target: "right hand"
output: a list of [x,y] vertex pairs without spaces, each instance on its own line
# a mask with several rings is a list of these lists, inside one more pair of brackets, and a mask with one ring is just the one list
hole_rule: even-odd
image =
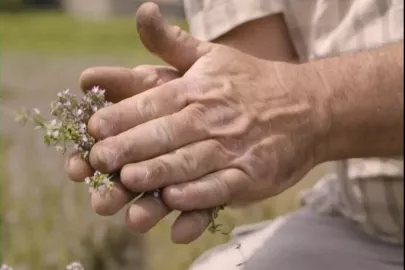
[[[117,67],[97,67],[88,69],[83,72],[80,78],[81,89],[85,92],[96,85],[106,90],[106,99],[115,103],[180,77],[180,73],[172,67],[160,66],[141,65],[133,69]],[[127,210],[127,224],[130,229],[141,233],[146,232],[157,224],[157,223],[172,211],[161,200],[150,195],[145,195],[132,203]],[[210,221],[210,217],[207,211],[182,212],[173,226],[171,236],[173,242],[178,243],[188,243],[194,240],[203,232]],[[103,196],[96,194],[92,194],[91,203],[95,212],[104,216],[114,215],[128,203],[132,201],[137,195],[123,187],[119,182],[116,182],[111,192]],[[65,169],[70,179],[75,182],[83,182],[86,177],[93,175],[94,171],[86,161],[81,158],[79,154],[75,152],[66,160]]]

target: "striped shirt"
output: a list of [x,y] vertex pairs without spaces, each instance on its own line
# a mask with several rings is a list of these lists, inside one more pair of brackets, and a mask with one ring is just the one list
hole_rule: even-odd
[[[194,36],[202,40],[212,40],[226,33],[243,23],[277,13],[283,13],[292,41],[301,61],[309,61],[358,51],[374,49],[387,44],[403,41],[403,0],[283,0],[184,0],[185,9],[191,32]],[[387,158],[353,159],[336,162],[336,171],[320,180],[311,190],[305,191],[301,194],[301,202],[323,213],[339,213],[351,220],[366,232],[385,241],[403,244],[404,199],[403,180],[403,157]]]

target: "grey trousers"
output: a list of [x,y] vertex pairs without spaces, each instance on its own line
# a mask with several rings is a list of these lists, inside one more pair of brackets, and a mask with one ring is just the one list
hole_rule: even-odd
[[265,222],[251,226],[245,226],[235,231],[230,242],[205,253],[191,266],[192,270],[313,270],[396,270],[404,269],[403,245],[389,244],[373,238],[359,230],[354,224],[340,216],[329,216],[317,214],[306,207],[298,211],[270,222]]

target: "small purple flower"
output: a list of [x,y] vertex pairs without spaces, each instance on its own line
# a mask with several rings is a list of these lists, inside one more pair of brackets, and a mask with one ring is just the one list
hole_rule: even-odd
[[79,126],[79,132],[81,133],[85,133],[87,128],[86,125],[87,124],[81,123]]
[[73,146],[76,151],[82,151],[82,146],[81,148],[79,144],[74,144],[74,146]]
[[90,177],[86,177],[85,179],[85,183],[88,184],[90,184],[91,180],[90,181]]
[[103,181],[102,181],[104,185],[105,183],[106,187],[110,182],[109,178],[105,177],[104,177]]
[[102,185],[98,187],[98,191],[101,195],[102,194],[105,192],[106,188],[104,185]]
[[101,89],[97,86],[96,86],[94,87],[93,87],[91,91],[92,91],[92,92],[97,94],[100,90]]
[[153,190],[153,197],[158,198],[160,197],[160,191],[159,190],[155,190],[154,192]]

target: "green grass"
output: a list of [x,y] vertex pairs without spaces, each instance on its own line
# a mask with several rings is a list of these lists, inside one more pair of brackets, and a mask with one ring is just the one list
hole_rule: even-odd
[[[2,50],[19,51],[52,54],[60,54],[64,55],[77,54],[97,54],[134,55],[145,53],[145,50],[137,36],[136,27],[134,18],[124,18],[99,21],[74,18],[65,14],[56,12],[31,12],[27,13],[0,14],[0,38]],[[183,21],[173,21],[172,23],[179,25],[183,28],[187,29],[187,24]]]

